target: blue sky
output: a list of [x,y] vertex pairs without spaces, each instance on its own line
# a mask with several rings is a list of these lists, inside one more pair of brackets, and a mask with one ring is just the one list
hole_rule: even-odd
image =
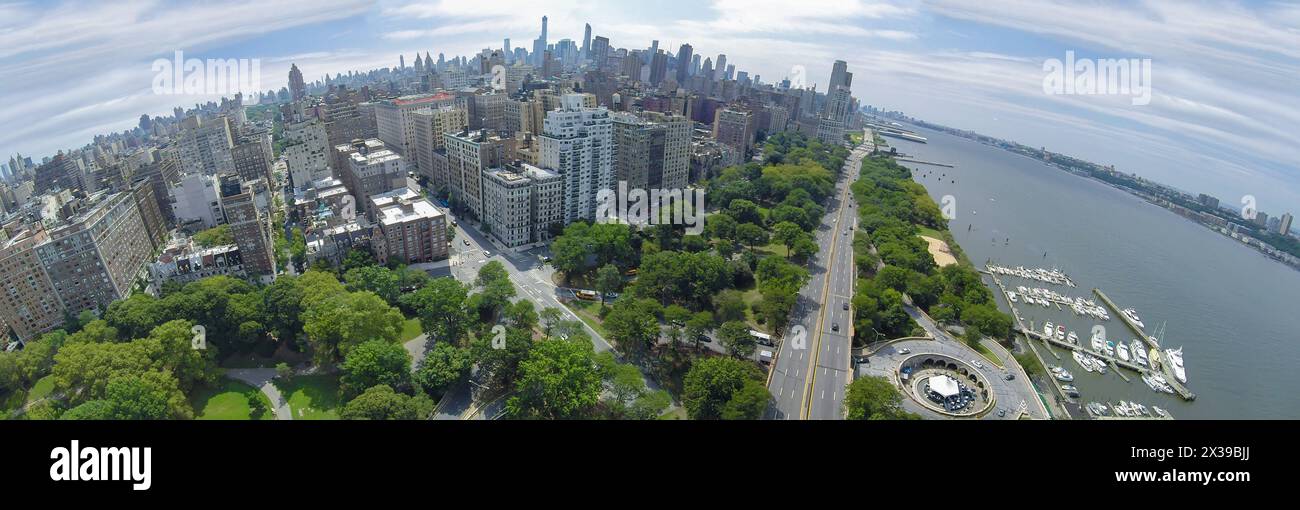
[[[567,37],[580,42],[584,21],[618,47],[643,48],[653,39],[672,52],[685,41],[706,57],[726,53],[729,62],[770,82],[787,76],[794,66],[805,66],[808,82],[826,83],[833,59],[845,59],[854,73],[854,95],[869,104],[1107,164],[1192,191],[1209,191],[1229,204],[1250,193],[1270,215],[1300,209],[1300,4],[1275,2],[1152,0],[1137,2],[1026,0],[777,1],[773,0],[570,1],[398,1],[316,0],[53,2],[0,2],[0,94],[6,106],[0,110],[0,160],[15,152],[39,157],[88,142],[94,134],[130,128],[142,113],[169,114],[172,107],[214,98],[153,95],[150,62],[183,49],[187,57],[258,58],[262,60],[262,89],[283,87],[289,62],[296,62],[310,81],[331,73],[396,65],[398,54],[469,55],[511,37],[512,45],[529,47],[540,30],[540,16],[549,15],[551,42]],[[1042,90],[1044,59],[1063,59],[1067,49],[1090,58],[1151,58],[1154,93],[1150,105],[1135,106],[1124,96],[1048,96]]]

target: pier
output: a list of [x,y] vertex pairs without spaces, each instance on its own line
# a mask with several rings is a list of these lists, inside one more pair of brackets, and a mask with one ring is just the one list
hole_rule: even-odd
[[1115,303],[1099,289],[1094,288],[1093,292],[1120,317],[1123,322],[1139,336],[1146,346],[1147,344],[1160,359],[1153,357],[1150,361],[1153,366],[1158,363],[1168,385],[1183,399],[1190,401],[1195,399],[1196,395],[1183,385],[1175,376],[1164,360],[1164,355],[1157,341],[1153,339],[1140,327]]
[[[1084,406],[1085,411],[1091,419],[1100,420],[1174,420],[1175,418],[1165,409],[1165,416],[1160,416],[1154,413],[1149,415],[1131,416],[1121,416],[1112,414],[1102,415],[1094,414],[1091,409]],[[1113,414],[1116,405],[1108,401],[1102,401]]]
[[895,157],[894,159],[897,161],[936,166],[950,168],[955,168],[955,166],[951,164],[942,163],[919,160],[909,158],[905,158]]

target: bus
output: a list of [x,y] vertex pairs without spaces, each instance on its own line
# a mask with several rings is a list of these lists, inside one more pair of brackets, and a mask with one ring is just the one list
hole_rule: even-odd
[[763,345],[770,346],[774,345],[771,335],[755,330],[749,330],[749,334],[756,339],[757,342]]
[[595,291],[587,290],[578,290],[574,292],[578,299],[593,301],[598,299],[598,295]]

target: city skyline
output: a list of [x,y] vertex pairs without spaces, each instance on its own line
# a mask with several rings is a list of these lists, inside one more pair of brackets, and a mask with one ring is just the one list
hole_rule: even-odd
[[[666,51],[689,43],[697,56],[728,55],[728,61],[771,84],[788,76],[793,65],[805,66],[808,82],[824,93],[833,60],[842,59],[859,72],[852,92],[862,103],[1087,159],[1191,191],[1230,197],[1254,195],[1260,210],[1281,212],[1300,202],[1293,156],[1298,134],[1283,127],[1297,118],[1295,26],[1300,20],[1300,7],[1233,2],[1174,9],[1165,1],[1114,11],[1061,1],[1044,7],[1008,1],[966,6],[948,2],[806,2],[784,9],[724,0],[708,6],[629,3],[587,14],[580,3],[462,5],[450,2],[259,2],[214,7],[145,2],[86,8],[67,2],[51,8],[14,3],[4,6],[9,51],[0,52],[0,67],[6,74],[27,73],[36,82],[67,82],[66,90],[51,95],[46,88],[0,85],[0,92],[16,101],[0,118],[15,128],[0,136],[0,151],[41,156],[87,144],[93,136],[130,128],[142,113],[166,116],[173,107],[216,98],[150,95],[148,61],[181,48],[194,58],[262,58],[262,89],[285,87],[289,64],[296,63],[309,83],[334,73],[396,66],[400,56],[426,52],[470,56],[503,40],[530,41],[539,36],[541,15],[549,16],[549,41],[580,40],[586,23],[614,47],[644,48],[657,39]],[[1154,60],[1154,98],[1149,106],[1131,106],[1126,98],[1043,95],[1041,62],[1072,50],[1088,57],[1145,57]],[[141,29],[164,35],[145,44],[130,36]],[[1238,37],[1228,27],[1251,26]],[[1217,16],[1228,21],[1198,29]],[[665,18],[667,12],[689,13],[681,18]]]

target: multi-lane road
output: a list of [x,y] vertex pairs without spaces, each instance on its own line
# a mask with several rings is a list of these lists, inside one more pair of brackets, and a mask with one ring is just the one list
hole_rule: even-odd
[[871,151],[864,146],[853,150],[837,181],[835,194],[827,205],[827,212],[815,235],[820,250],[810,263],[810,280],[801,291],[769,380],[769,390],[774,400],[767,417],[774,419],[838,419],[842,417],[842,405],[846,385],[850,382],[850,362],[852,342],[852,312],[850,308],[855,278],[852,248],[852,239],[857,217],[848,186],[857,178],[860,160]]

